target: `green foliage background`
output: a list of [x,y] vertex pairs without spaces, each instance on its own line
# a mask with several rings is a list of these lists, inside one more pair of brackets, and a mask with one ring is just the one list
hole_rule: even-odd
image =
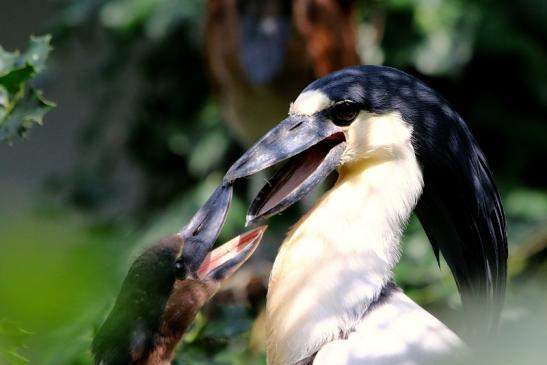
[[[55,17],[45,23],[55,49],[51,60],[58,63],[75,43],[102,50],[81,70],[81,84],[93,107],[77,136],[73,166],[47,175],[34,195],[21,200],[2,190],[0,197],[0,364],[90,364],[89,346],[94,330],[105,317],[132,258],[149,242],[179,228],[207,197],[226,169],[243,150],[232,140],[211,95],[202,53],[203,1],[192,0],[68,0],[56,2]],[[500,187],[509,221],[511,283],[502,328],[502,339],[513,346],[484,342],[485,354],[508,361],[520,349],[532,358],[543,353],[537,338],[545,338],[547,318],[547,204],[545,162],[547,151],[547,7],[544,0],[504,1],[456,0],[388,0],[359,2],[359,48],[365,63],[380,63],[400,68],[421,78],[444,95],[467,122],[486,153]],[[177,359],[179,364],[264,364],[264,354],[248,348],[250,329],[255,316],[244,303],[236,303],[199,316]],[[42,71],[50,48],[49,37],[32,38],[28,50],[18,55],[0,49],[0,140],[12,140],[54,105],[25,83],[36,73]],[[397,281],[414,299],[456,328],[463,327],[458,314],[458,297],[445,264],[439,270],[418,221],[412,220],[405,236],[403,260],[396,270]],[[306,207],[296,207],[273,220],[263,247],[265,257],[272,257],[284,231]],[[221,240],[240,232],[252,186],[240,186]],[[18,147],[32,141],[33,131],[26,140],[17,140]],[[123,173],[130,165],[131,180]],[[65,108],[63,100],[55,100],[59,108]]]

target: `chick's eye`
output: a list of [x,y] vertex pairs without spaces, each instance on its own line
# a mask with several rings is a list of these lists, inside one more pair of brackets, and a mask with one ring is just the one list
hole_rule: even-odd
[[175,266],[175,271],[177,279],[185,279],[188,273],[188,271],[187,267],[182,260],[180,260],[180,259],[176,261]]
[[359,112],[359,105],[355,103],[349,102],[343,102],[333,106],[331,110],[331,117],[333,122],[337,125],[342,126],[346,126],[350,125],[357,116]]

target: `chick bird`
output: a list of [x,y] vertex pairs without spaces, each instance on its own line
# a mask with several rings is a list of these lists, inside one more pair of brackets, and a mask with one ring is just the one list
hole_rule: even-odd
[[178,344],[198,312],[217,291],[223,281],[235,272],[252,254],[258,245],[267,227],[263,225],[237,237],[209,252],[222,228],[231,200],[232,186],[222,185],[213,194],[187,225],[179,232],[162,239],[150,247],[134,261],[123,283],[115,305],[93,340],[92,351],[96,365],[166,365],[170,364]]

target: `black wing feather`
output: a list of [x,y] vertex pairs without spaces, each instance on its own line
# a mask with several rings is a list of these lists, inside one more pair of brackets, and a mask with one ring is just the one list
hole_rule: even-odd
[[[452,271],[461,294],[463,304],[474,320],[485,320],[488,328],[494,328],[498,321],[505,290],[507,266],[507,242],[505,230],[505,218],[500,198],[491,173],[487,165],[483,154],[465,125],[459,116],[457,120],[441,118],[431,128],[440,129],[429,133],[453,134],[448,140],[458,142],[433,145],[421,144],[422,157],[419,161],[422,165],[424,178],[424,191],[416,209],[416,213],[435,251],[442,253]],[[430,149],[427,153],[424,148]]]

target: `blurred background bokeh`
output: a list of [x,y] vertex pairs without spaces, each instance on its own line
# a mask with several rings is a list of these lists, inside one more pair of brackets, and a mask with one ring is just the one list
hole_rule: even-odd
[[[0,0],[0,83],[10,51],[24,51],[38,41],[30,35],[50,34],[52,49],[48,59],[37,65],[27,90],[44,90],[36,110],[52,109],[22,138],[15,136],[0,143],[0,364],[90,364],[89,346],[94,332],[106,316],[132,259],[149,243],[181,227],[213,190],[225,171],[245,147],[287,114],[288,104],[309,81],[338,68],[358,63],[391,65],[419,77],[443,95],[465,119],[484,150],[498,183],[507,214],[510,251],[510,282],[500,336],[482,345],[490,359],[507,359],[519,351],[538,359],[546,353],[547,326],[547,3],[543,0],[370,0],[362,1],[340,0]],[[179,364],[265,364],[261,310],[269,266],[285,231],[313,201],[313,197],[270,221],[270,228],[259,251],[227,288],[197,319],[175,361]],[[455,286],[444,262],[439,268],[419,223],[413,218],[406,232],[401,264],[396,269],[396,280],[415,300],[458,330],[463,326]],[[262,182],[249,180],[238,185],[231,212],[220,241],[242,232],[247,204]],[[0,108],[5,101],[8,89],[0,89]]]

